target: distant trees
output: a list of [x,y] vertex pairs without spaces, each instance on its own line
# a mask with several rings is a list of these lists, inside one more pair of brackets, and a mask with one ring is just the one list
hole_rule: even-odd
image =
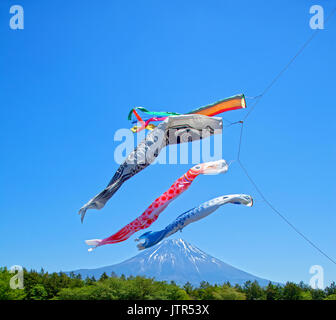
[[108,300],[112,299],[132,300],[158,299],[173,300],[189,299],[188,294],[181,288],[174,284],[168,284],[165,282],[160,282],[139,276],[126,279],[111,277],[105,278],[105,276],[89,286],[73,289],[66,288],[61,290],[57,295],[57,299],[64,300]]
[[113,300],[117,300],[121,299],[126,300],[148,299],[171,300],[186,300],[190,299],[203,300],[312,300],[336,300],[336,286],[335,282],[323,290],[317,289],[313,289],[303,283],[296,284],[288,281],[285,285],[277,285],[270,282],[266,287],[262,287],[256,282],[247,281],[242,285],[237,285],[233,286],[228,282],[221,285],[212,285],[205,281],[201,282],[199,286],[195,287],[188,282],[183,287],[179,286],[174,282],[156,281],[154,279],[137,276],[126,277],[123,275],[119,277],[114,273],[109,276],[104,272],[98,280],[93,277],[89,277],[82,279],[80,275],[60,273],[47,273],[43,269],[39,272],[32,270],[30,271],[24,270],[24,289],[11,289],[9,284],[12,276],[6,268],[0,268],[0,300]]
[[31,300],[46,300],[48,295],[48,294],[45,288],[42,284],[36,284],[36,285],[32,287],[30,291],[30,295],[29,295]]
[[243,287],[242,291],[245,293],[247,301],[248,300],[265,300],[266,298],[266,293],[264,289],[262,289],[258,283],[259,282],[253,281],[255,282],[247,281],[243,286]]
[[107,274],[104,272],[101,276],[99,280],[101,282],[102,282],[108,279],[109,278]]
[[281,287],[278,285],[274,285],[270,281],[265,290],[265,296],[266,300],[280,300],[281,296]]
[[195,297],[196,297],[202,300],[204,299],[215,300],[245,300],[246,298],[246,294],[238,291],[237,289],[233,288],[227,284],[225,284],[221,286],[217,285],[213,286],[209,286],[205,289],[195,290]]
[[304,294],[303,288],[302,288],[294,283],[288,281],[283,289],[282,298],[285,300],[305,300],[303,299],[305,295]]
[[336,286],[335,282],[332,282],[330,286],[325,289],[326,296],[327,294],[328,296],[331,295],[336,294]]
[[21,300],[25,298],[26,297],[26,293],[23,289],[18,289],[14,290],[10,288],[10,280],[13,275],[9,273],[7,269],[5,268],[0,268],[0,300]]

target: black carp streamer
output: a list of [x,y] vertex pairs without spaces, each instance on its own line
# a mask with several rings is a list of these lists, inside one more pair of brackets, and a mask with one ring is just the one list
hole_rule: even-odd
[[82,223],[88,209],[100,209],[104,207],[106,203],[116,192],[122,185],[126,181],[150,165],[158,156],[160,152],[165,146],[199,140],[210,136],[214,134],[221,134],[223,128],[222,119],[217,117],[212,117],[196,114],[186,115],[171,116],[162,122],[152,131],[145,138],[128,156],[124,162],[119,168],[105,189],[94,197],[79,210]]

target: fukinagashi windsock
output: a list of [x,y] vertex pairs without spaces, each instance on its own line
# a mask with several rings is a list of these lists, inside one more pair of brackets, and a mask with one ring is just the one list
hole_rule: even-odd
[[188,170],[183,176],[176,180],[174,184],[151,204],[141,215],[114,234],[109,237],[102,240],[98,239],[87,240],[84,242],[94,247],[89,249],[89,252],[99,246],[116,243],[127,240],[132,235],[136,232],[147,228],[155,221],[156,221],[160,214],[171,202],[188,189],[196,177],[201,174],[207,175],[225,173],[228,169],[228,163],[224,160],[215,161],[199,164]]
[[84,205],[79,211],[82,223],[88,209],[100,209],[104,207],[106,203],[116,192],[122,185],[126,181],[150,165],[158,156],[162,148],[168,145],[178,144],[203,139],[212,135],[222,133],[223,125],[222,119],[217,117],[211,117],[199,114],[191,114],[187,115],[170,116],[162,122],[152,131],[145,138],[128,156],[122,165],[118,169],[106,188]]
[[180,230],[192,223],[202,219],[206,217],[215,211],[220,207],[225,204],[229,203],[248,206],[252,207],[253,203],[253,199],[250,195],[240,194],[234,194],[230,195],[224,195],[205,202],[198,206],[184,213],[179,216],[170,224],[164,229],[160,231],[152,232],[147,232],[140,236],[136,241],[140,241],[137,246],[139,250],[142,250],[151,247],[156,244]]
[[[181,113],[162,111],[157,112],[155,111],[150,111],[145,108],[141,107],[138,107],[131,109],[128,116],[128,120],[132,120],[132,114],[135,115],[136,120],[131,122],[139,124],[130,129],[134,132],[138,132],[145,129],[152,130],[156,127],[151,122],[163,121],[168,116],[176,115],[180,115]],[[211,104],[198,108],[185,114],[200,114],[208,116],[212,116],[217,115],[224,112],[246,108],[246,103],[244,94],[239,94],[215,102]],[[142,119],[138,112],[138,110],[153,117],[147,119]]]

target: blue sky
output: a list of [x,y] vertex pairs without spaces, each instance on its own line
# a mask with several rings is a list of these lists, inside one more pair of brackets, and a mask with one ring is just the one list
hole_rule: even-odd
[[[117,263],[138,253],[134,240],[140,233],[119,244],[102,247],[89,254],[84,240],[109,236],[143,212],[149,205],[192,165],[152,165],[125,184],[101,211],[89,211],[83,226],[77,214],[78,209],[106,185],[118,167],[113,158],[114,150],[119,143],[112,140],[117,129],[128,127],[127,114],[131,106],[140,105],[152,110],[164,110],[184,112],[241,92],[249,96],[259,95],[313,32],[309,26],[309,8],[315,1],[162,1],[0,1],[0,84],[1,108],[0,147],[2,151],[0,162],[1,181],[0,186],[0,265],[10,266],[16,264],[31,268],[55,271],[97,267]],[[336,146],[334,138],[336,51],[336,16],[329,22],[261,101],[246,122],[240,159],[267,197],[288,219],[332,257],[336,258],[334,231],[335,227],[335,174]],[[237,164],[233,164],[227,174],[216,176],[200,176],[186,193],[171,204],[149,230],[159,230],[185,211],[216,196],[232,193],[248,193],[255,197],[255,207],[225,206],[209,217],[186,228],[180,236],[206,252],[234,266],[256,275],[276,281],[310,281],[309,267],[318,264],[324,268],[326,285],[336,278],[336,267],[306,243],[266,206]],[[239,127],[235,126],[223,132],[223,152],[226,159],[233,160],[239,136]],[[14,4],[22,5],[25,13],[24,30],[10,30],[9,25],[9,7]],[[247,111],[234,111],[224,116],[233,121],[240,120]],[[327,16],[333,8],[333,2],[320,0]],[[255,101],[247,99],[248,107]]]

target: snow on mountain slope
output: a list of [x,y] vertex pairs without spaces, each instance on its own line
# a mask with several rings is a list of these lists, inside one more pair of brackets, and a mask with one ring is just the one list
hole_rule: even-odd
[[135,275],[142,275],[148,277],[153,277],[157,280],[174,281],[179,284],[183,284],[188,281],[194,285],[198,285],[202,281],[207,281],[212,284],[216,283],[221,284],[228,281],[232,284],[242,284],[246,281],[250,280],[252,281],[257,280],[261,286],[267,285],[269,281],[240,270],[213,257],[207,254],[191,244],[181,239],[169,239],[163,241],[155,246],[144,251],[133,257],[118,264],[94,269],[83,269],[74,271],[75,274],[81,274],[83,278],[94,276],[97,280],[103,272],[110,275],[114,272],[118,275],[124,274],[126,276]]

